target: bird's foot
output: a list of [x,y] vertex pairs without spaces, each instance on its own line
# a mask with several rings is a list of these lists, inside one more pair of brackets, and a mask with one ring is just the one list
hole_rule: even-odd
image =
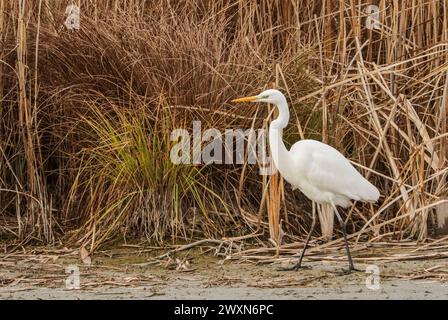
[[307,266],[302,266],[298,264],[295,264],[295,265],[283,267],[278,268],[277,271],[298,271],[300,269],[311,269],[311,267]]
[[339,276],[342,276],[351,274],[355,272],[360,272],[364,273],[365,272],[361,270],[354,267],[350,267],[347,269],[343,269],[339,272],[337,272],[338,277]]

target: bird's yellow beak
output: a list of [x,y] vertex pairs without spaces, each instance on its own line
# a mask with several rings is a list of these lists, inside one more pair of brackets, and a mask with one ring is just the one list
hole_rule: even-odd
[[250,97],[245,97],[232,100],[232,102],[253,102],[257,100],[257,96],[248,96]]

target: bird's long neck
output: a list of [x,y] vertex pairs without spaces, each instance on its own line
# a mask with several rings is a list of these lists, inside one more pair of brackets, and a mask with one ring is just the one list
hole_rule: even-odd
[[282,133],[283,129],[288,125],[290,115],[289,114],[289,109],[287,103],[285,99],[276,105],[278,109],[279,113],[278,117],[273,121],[271,122],[269,130],[269,142],[271,153],[274,163],[279,170],[282,171],[282,167],[288,163],[289,153],[283,141],[282,137]]

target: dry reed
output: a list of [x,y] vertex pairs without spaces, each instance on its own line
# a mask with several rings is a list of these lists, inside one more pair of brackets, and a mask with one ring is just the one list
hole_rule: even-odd
[[0,1],[0,236],[18,239],[53,242],[55,237],[68,236],[92,250],[107,240],[142,236],[157,242],[265,234],[277,242],[298,240],[305,234],[311,221],[309,201],[273,176],[268,196],[266,184],[255,165],[223,165],[175,166],[169,161],[170,133],[175,128],[191,128],[192,120],[201,120],[204,128],[262,128],[268,109],[238,108],[228,103],[230,99],[242,94],[253,94],[275,82],[289,96],[293,120],[284,135],[288,143],[304,137],[322,140],[338,148],[381,190],[382,197],[377,205],[354,205],[346,214],[350,230],[359,240],[426,239],[437,224],[435,210],[446,201],[447,188],[448,28],[448,9],[445,1],[404,0],[400,2],[379,0],[381,29],[365,28],[367,2],[349,0],[333,1],[314,0],[218,1],[181,0],[177,1],[78,1],[81,11],[81,29],[70,32],[63,26],[66,2],[46,0]]

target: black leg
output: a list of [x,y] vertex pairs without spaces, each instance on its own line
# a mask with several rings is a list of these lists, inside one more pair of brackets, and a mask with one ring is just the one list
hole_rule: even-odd
[[279,268],[279,271],[296,271],[302,267],[301,264],[306,250],[312,234],[313,233],[316,221],[316,215],[315,208],[316,210],[316,205],[313,201],[312,218],[312,222],[310,230],[308,234],[303,248],[300,255],[299,259],[297,263],[289,267],[287,267]]
[[335,212],[335,214],[342,229],[345,244],[346,252],[348,257],[349,265],[349,272],[353,271],[357,271],[356,270],[354,266],[350,251],[347,239],[346,226],[346,225],[340,215],[336,207],[333,203],[331,203],[333,208]]

